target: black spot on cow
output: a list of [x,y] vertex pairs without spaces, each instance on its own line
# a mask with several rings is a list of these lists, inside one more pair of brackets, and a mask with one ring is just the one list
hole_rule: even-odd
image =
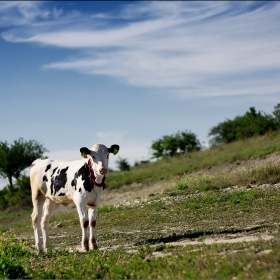
[[77,176],[78,172],[76,172],[74,178],[71,182],[71,186],[76,188],[75,189],[76,191],[77,182],[78,174]]
[[57,196],[65,196],[65,193],[61,193]]
[[79,190],[80,194],[82,191],[82,189],[80,187]]
[[51,168],[51,164],[47,165],[45,172],[46,172]]
[[90,178],[90,174],[89,170],[88,165],[86,162],[75,174],[74,178],[71,182],[71,184],[74,188],[75,185],[75,189],[76,191],[77,183],[77,178],[81,176],[83,181],[84,181],[83,184],[86,191],[91,192],[94,187],[94,185],[91,181]]
[[86,220],[84,221],[83,222],[83,227],[86,228],[89,226],[89,222],[90,221]]
[[52,178],[54,174],[57,169],[57,167],[53,169],[53,172],[51,176]]
[[43,182],[48,182],[48,179],[46,175],[44,175],[43,178]]
[[[54,177],[52,177],[51,182],[51,194],[54,195],[62,188],[64,188],[66,184],[67,180],[67,175],[66,173],[69,167],[66,167],[66,168],[59,170],[58,171],[57,173],[58,175]],[[60,171],[60,174],[59,172]]]

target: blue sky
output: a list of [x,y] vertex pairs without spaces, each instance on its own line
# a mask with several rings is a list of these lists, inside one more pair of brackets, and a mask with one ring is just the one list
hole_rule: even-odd
[[116,168],[115,161],[118,157],[127,158],[132,165],[136,161],[149,159],[151,155],[149,148],[152,142],[163,136],[186,130],[194,132],[200,141],[207,143],[210,128],[225,120],[243,114],[252,106],[271,114],[275,105],[280,102],[280,2],[260,1],[255,2],[239,1],[196,2],[188,1],[90,1],[53,2],[0,1],[0,72],[1,90],[0,117],[2,122],[0,140],[11,143],[22,136],[25,140],[34,139],[42,143],[49,151],[48,158],[64,160],[75,160],[80,158],[79,149],[83,146],[91,147],[95,143],[102,143],[108,146],[115,143],[121,145],[119,156],[111,157],[111,167]]

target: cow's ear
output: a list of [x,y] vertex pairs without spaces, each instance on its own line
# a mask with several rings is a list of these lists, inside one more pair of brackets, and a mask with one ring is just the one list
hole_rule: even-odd
[[84,147],[83,146],[80,150],[81,154],[82,157],[87,158],[87,155],[91,153],[91,152],[88,148]]
[[113,144],[115,145],[113,145],[109,148],[108,149],[109,153],[113,153],[115,155],[118,153],[120,148],[119,145]]

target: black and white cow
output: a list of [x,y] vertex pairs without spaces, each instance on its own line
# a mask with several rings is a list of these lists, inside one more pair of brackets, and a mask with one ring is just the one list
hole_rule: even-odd
[[[32,195],[33,211],[31,215],[35,238],[35,245],[38,250],[47,249],[49,242],[48,232],[50,217],[55,207],[56,203],[67,205],[73,202],[76,206],[79,216],[82,232],[82,248],[84,252],[90,249],[97,249],[97,245],[94,230],[96,224],[97,212],[100,202],[101,197],[106,185],[104,176],[108,173],[109,153],[117,154],[119,150],[119,146],[115,144],[108,148],[102,144],[96,144],[90,149],[84,147],[79,150],[85,158],[81,160],[69,162],[64,162],[46,159],[42,160],[38,159],[33,162],[30,171],[30,179]],[[43,241],[43,248],[40,238],[40,225],[41,225]],[[87,231],[88,225],[90,228],[90,235],[88,239]],[[89,208],[87,212],[87,205]]]

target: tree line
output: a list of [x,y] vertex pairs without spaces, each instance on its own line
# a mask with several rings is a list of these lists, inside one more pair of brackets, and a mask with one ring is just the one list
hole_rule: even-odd
[[237,116],[232,120],[228,119],[211,128],[208,136],[214,136],[210,141],[210,145],[216,145],[230,143],[235,141],[242,140],[255,136],[262,135],[270,131],[275,131],[280,129],[280,103],[274,106],[274,110],[272,115],[259,111],[257,112],[254,107],[250,107],[248,111],[242,116]]
[[[243,140],[254,136],[263,135],[268,132],[275,131],[280,129],[280,103],[273,107],[275,108],[271,115],[258,110],[258,113],[254,107],[250,107],[248,111],[244,115],[235,117],[234,119],[228,119],[211,128],[207,137],[212,137],[210,140],[210,147],[218,145],[225,144],[240,140]],[[195,151],[203,148],[200,142],[195,134],[189,131],[183,131],[185,132],[180,132],[170,135],[166,135],[152,143],[151,148],[153,150],[152,157],[158,159],[171,157],[177,154]]]

